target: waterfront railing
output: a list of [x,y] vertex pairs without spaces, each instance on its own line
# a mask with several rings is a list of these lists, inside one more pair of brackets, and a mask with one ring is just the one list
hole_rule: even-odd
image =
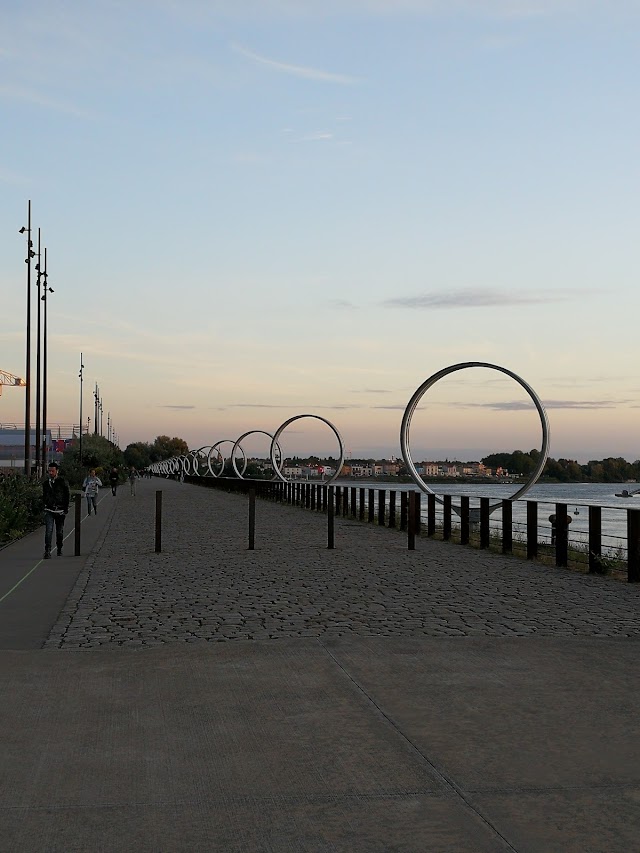
[[[624,530],[622,535],[603,529],[602,506],[582,505],[589,523],[580,530],[571,529],[572,518],[567,504],[533,500],[492,502],[489,498],[445,495],[441,498],[415,490],[401,490],[337,484],[333,486],[313,482],[252,480],[239,478],[186,476],[184,482],[246,494],[251,490],[257,497],[298,507],[311,511],[329,513],[332,527],[334,517],[341,517],[463,545],[480,548],[594,574],[606,574],[632,582],[640,582],[640,509],[615,508],[616,528]],[[419,522],[415,526],[410,523],[414,512]],[[579,504],[573,512],[580,515]]]

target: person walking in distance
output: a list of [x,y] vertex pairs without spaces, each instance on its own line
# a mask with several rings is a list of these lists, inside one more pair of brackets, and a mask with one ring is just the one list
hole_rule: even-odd
[[82,485],[82,489],[86,497],[87,503],[87,513],[90,517],[92,510],[97,516],[97,498],[99,489],[102,485],[101,479],[97,477],[95,469],[90,469],[89,474],[84,480]]
[[113,496],[116,496],[116,493],[119,480],[119,476],[117,468],[114,466],[111,470],[109,477],[109,481],[111,488]]
[[44,559],[50,559],[54,526],[56,533],[57,556],[62,556],[62,552],[64,536],[64,521],[69,509],[70,495],[69,484],[59,475],[57,462],[51,462],[48,466],[48,475],[43,484],[44,514],[45,526],[45,542]]
[[133,465],[130,469],[128,477],[129,477],[130,487],[132,496],[136,496],[136,480],[138,477],[138,473]]

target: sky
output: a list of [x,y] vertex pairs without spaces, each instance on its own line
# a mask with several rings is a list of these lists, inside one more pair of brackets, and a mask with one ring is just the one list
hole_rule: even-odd
[[[242,442],[248,453],[268,457],[271,435],[287,420],[302,413],[280,436],[284,454],[338,454],[334,425],[350,458],[399,455],[401,418],[414,392],[434,374],[456,364],[481,363],[505,367],[533,388],[549,415],[552,458],[640,458],[640,377],[638,373],[640,240],[640,0],[158,0],[0,1],[0,370],[26,375],[26,241],[20,233],[31,200],[34,243],[47,248],[48,424],[79,422],[81,352],[83,357],[83,421],[92,416],[96,383],[103,404],[103,433],[110,426],[121,447],[162,434],[183,437],[193,450],[258,429]],[[540,419],[527,391],[506,373],[474,367],[452,372],[424,394],[410,424],[412,459],[479,459],[492,452],[541,448]],[[0,423],[24,423],[25,391],[5,387],[0,400]],[[32,396],[35,400],[36,275],[32,281]]]

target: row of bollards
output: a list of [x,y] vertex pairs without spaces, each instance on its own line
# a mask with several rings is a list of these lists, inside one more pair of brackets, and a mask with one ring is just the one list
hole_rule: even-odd
[[[420,526],[419,511],[419,494],[413,491],[408,493],[408,513],[407,524],[408,550],[415,550],[415,538]],[[336,496],[334,487],[328,487],[327,502],[327,549],[335,549],[335,530]],[[248,492],[248,550],[255,550],[256,498],[256,490],[252,487]],[[162,549],[162,491],[157,489],[155,504],[155,553],[160,553]],[[81,522],[82,496],[78,493],[75,497],[75,556],[79,556],[81,551]]]
[[[419,506],[420,508],[419,493],[412,491],[408,493],[408,503],[407,524],[408,550],[415,550],[415,538],[420,529]],[[327,549],[335,549],[335,527],[336,505],[336,495],[334,487],[329,486],[327,497]],[[256,489],[249,489],[248,494],[248,550],[255,550]]]

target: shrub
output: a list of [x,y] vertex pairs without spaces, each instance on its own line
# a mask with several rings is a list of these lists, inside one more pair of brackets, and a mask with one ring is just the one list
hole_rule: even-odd
[[42,522],[42,489],[39,483],[28,480],[21,476],[12,475],[0,479],[0,544],[5,544],[16,539],[37,528]]

